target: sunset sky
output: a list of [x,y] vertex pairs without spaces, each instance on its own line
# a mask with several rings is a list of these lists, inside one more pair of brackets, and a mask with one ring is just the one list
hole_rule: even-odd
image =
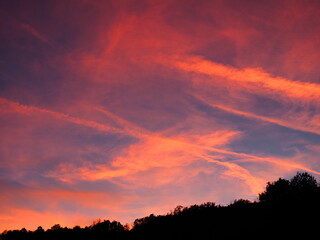
[[178,205],[186,206],[210,201],[220,204],[228,204],[235,199],[242,198],[256,200],[259,193],[263,191],[267,181],[291,177],[298,171],[307,171],[319,179],[320,171],[320,0],[59,0],[7,0],[0,3],[0,230],[26,228],[34,231],[39,225],[46,229],[57,223],[69,227],[89,225],[98,218],[131,223],[137,218],[152,214],[165,214]]

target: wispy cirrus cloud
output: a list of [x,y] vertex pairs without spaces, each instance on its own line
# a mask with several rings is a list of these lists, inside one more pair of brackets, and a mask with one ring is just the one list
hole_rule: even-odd
[[33,36],[39,40],[51,46],[53,46],[52,40],[51,42],[45,35],[44,35],[38,31],[33,27],[29,24],[25,23],[23,23],[22,22],[21,27]]
[[37,107],[24,105],[17,102],[11,101],[6,99],[0,98],[0,103],[4,105],[4,107],[8,107],[20,113],[25,114],[40,113],[47,114],[55,118],[76,124],[96,129],[103,132],[115,133],[128,135],[132,134],[132,132],[128,132],[115,127],[110,126],[96,122],[79,118],[73,117],[66,114],[53,111]]
[[[237,176],[243,179],[246,175],[253,179],[251,175],[239,166],[232,164],[224,163],[218,160],[213,160],[214,156],[208,156],[206,151],[210,151],[232,155],[243,156],[241,153],[236,153],[213,147],[216,145],[223,145],[229,142],[238,132],[219,131],[210,135],[206,135],[174,136],[168,137],[159,135],[158,133],[147,133],[147,135],[138,135],[138,132],[148,132],[135,125],[105,110],[99,110],[116,120],[124,129],[113,128],[87,120],[71,117],[65,114],[60,113],[35,107],[22,105],[5,99],[1,99],[3,103],[13,107],[15,111],[22,113],[44,113],[60,120],[68,121],[75,124],[93,128],[100,131],[105,132],[128,134],[136,137],[144,136],[138,144],[130,146],[128,152],[123,156],[116,157],[111,163],[110,167],[99,165],[93,165],[89,168],[85,166],[77,168],[69,164],[61,164],[56,171],[46,174],[47,177],[54,177],[62,181],[77,180],[81,179],[86,180],[96,180],[111,179],[119,177],[132,179],[132,176],[138,173],[147,171],[154,168],[180,168],[191,164],[191,163],[200,159],[215,163],[227,168],[229,173],[233,176]],[[180,173],[184,175],[184,172],[180,170]],[[171,182],[167,178],[166,183]],[[176,178],[174,173],[171,177]],[[241,169],[241,174],[237,173]]]
[[302,131],[318,134],[320,134],[320,129],[318,129],[316,118],[319,116],[314,117],[313,116],[311,120],[308,121],[312,124],[301,124],[290,121],[291,120],[297,120],[295,119],[282,119],[278,117],[267,117],[249,112],[241,111],[221,105],[213,103],[211,103],[208,101],[204,100],[200,97],[197,97],[198,99],[215,108],[217,108],[230,113],[250,118],[256,119],[262,121],[267,122],[285,127],[297,130]]
[[[115,121],[120,127],[118,128],[108,126],[88,120],[76,118],[60,113],[31,106],[22,105],[5,99],[1,99],[2,103],[10,107],[15,111],[28,114],[33,113],[42,113],[47,114],[57,119],[92,128],[102,132],[123,134],[132,136],[138,138],[139,142],[130,146],[122,155],[116,157],[111,161],[110,166],[95,164],[77,168],[71,164],[60,164],[57,169],[45,174],[46,177],[52,177],[67,182],[76,180],[88,180],[92,181],[101,180],[110,180],[118,178],[129,179],[131,185],[136,174],[139,179],[139,173],[148,171],[155,168],[182,168],[189,165],[195,161],[204,160],[227,168],[226,174],[234,177],[238,177],[246,181],[248,185],[252,185],[253,192],[261,191],[262,181],[255,178],[244,168],[234,162],[224,162],[228,156],[238,157],[242,163],[243,161],[260,162],[266,162],[294,169],[306,170],[318,174],[319,173],[302,165],[291,162],[288,160],[260,157],[244,153],[235,152],[225,149],[219,147],[227,144],[240,134],[235,131],[217,131],[211,134],[206,134],[202,135],[196,134],[180,134],[168,136],[150,132],[112,113],[100,108],[96,109]],[[176,173],[171,175],[176,179]],[[168,176],[165,183],[169,183]],[[256,183],[260,181],[260,188]],[[221,154],[218,156],[211,153]],[[184,173],[179,170],[182,175]]]
[[299,82],[280,77],[274,77],[260,69],[256,69],[250,68],[240,69],[206,60],[198,56],[189,56],[168,56],[159,58],[159,62],[163,63],[168,66],[173,67],[188,72],[193,72],[198,74],[202,74],[210,76],[218,76],[231,81],[235,84],[234,87],[239,89],[244,88],[248,91],[252,91],[255,93],[264,95],[272,95],[273,97],[280,98],[283,100],[288,99],[289,102],[292,99],[301,99],[304,101],[314,101],[318,102],[320,97],[320,85],[316,83]]
[[[169,56],[164,58],[161,57],[159,61],[171,67],[173,67],[185,72],[189,72],[196,75],[190,75],[191,80],[195,85],[195,91],[190,93],[202,101],[212,106],[234,114],[256,119],[278,125],[298,130],[319,134],[320,130],[317,123],[320,95],[320,85],[316,83],[312,83],[300,82],[280,77],[274,77],[260,69],[239,69],[205,60],[200,57],[194,56],[187,56],[173,57],[172,60]],[[260,103],[253,96],[263,96],[268,99],[278,102],[283,111],[281,112],[277,109],[268,109],[268,112],[261,112],[252,106]],[[224,104],[220,99],[216,99],[210,96],[210,89],[212,94],[217,94],[215,88],[224,87],[220,89],[226,96]],[[239,106],[237,102],[240,98],[243,105]],[[227,86],[227,89],[223,88]]]

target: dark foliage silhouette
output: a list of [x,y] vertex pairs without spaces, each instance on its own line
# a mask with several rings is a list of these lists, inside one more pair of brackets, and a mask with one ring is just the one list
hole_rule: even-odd
[[73,229],[62,227],[58,224],[53,225],[50,229],[45,230],[40,226],[34,231],[28,231],[24,228],[20,230],[5,231],[1,235],[1,240],[41,240],[46,239],[50,240],[57,239],[79,240],[86,239],[109,240],[120,239],[208,239],[306,239],[318,236],[320,205],[320,187],[315,178],[306,172],[302,173],[298,172],[292,179],[288,180],[280,178],[274,182],[268,182],[265,191],[259,195],[258,200],[253,202],[243,199],[236,200],[227,206],[216,205],[215,203],[206,203],[199,205],[193,205],[188,207],[178,206],[169,214],[156,216],[153,214],[143,218],[136,219],[131,230],[127,227],[116,221],[111,222],[107,220],[102,221],[98,220],[91,225],[83,228],[76,226]]

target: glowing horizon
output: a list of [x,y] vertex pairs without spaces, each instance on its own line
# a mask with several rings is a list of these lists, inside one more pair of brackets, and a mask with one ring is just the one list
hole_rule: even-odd
[[202,0],[172,1],[132,0],[88,1],[33,1],[9,1],[0,3],[1,18],[0,97],[1,140],[0,149],[0,184],[2,192],[0,199],[0,230],[26,228],[34,231],[39,225],[46,229],[58,223],[68,227],[89,225],[98,218],[131,223],[137,218],[152,214],[165,214],[178,205],[187,205],[211,202],[226,204],[240,198],[255,200],[267,182],[282,177],[292,176],[298,171],[307,171],[320,178],[320,81],[319,76],[320,46],[320,3],[316,1],[262,1]]

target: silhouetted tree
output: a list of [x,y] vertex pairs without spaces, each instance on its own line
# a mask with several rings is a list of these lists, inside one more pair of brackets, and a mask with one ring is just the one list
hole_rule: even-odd
[[233,200],[235,201],[230,204],[229,203],[229,207],[234,208],[243,208],[251,205],[252,202],[248,200],[243,199],[239,199],[237,200]]
[[291,196],[290,181],[280,178],[277,181],[273,182],[268,182],[266,188],[264,192],[259,194],[259,199],[261,202],[265,202],[273,204],[280,204],[286,202],[290,199]]
[[62,229],[63,228],[59,225],[61,224],[56,224],[52,226],[51,229],[53,231],[57,231]]
[[39,226],[35,232],[38,233],[43,233],[44,231],[45,230],[41,227],[43,226]]
[[174,209],[173,214],[176,215],[177,215],[182,212],[182,211],[184,207],[180,205],[179,205]]
[[292,193],[292,197],[296,202],[298,201],[302,202],[303,200],[304,204],[310,203],[314,203],[315,197],[317,198],[316,193],[317,195],[317,189],[318,185],[316,179],[312,176],[306,172],[302,173],[298,172],[291,180],[290,183]]
[[290,183],[293,188],[297,190],[303,189],[307,190],[312,189],[316,189],[318,185],[316,179],[311,175],[306,172],[300,173],[302,172],[298,172],[291,180]]
[[279,178],[277,181],[270,183],[268,181],[266,189],[263,193],[259,194],[259,200],[263,203],[271,205],[285,206],[298,205],[302,208],[302,204],[312,203],[313,205],[315,202],[315,200],[319,200],[319,196],[318,192],[319,190],[317,182],[315,178],[311,175],[305,172],[304,173],[298,172],[291,180],[287,180]]

